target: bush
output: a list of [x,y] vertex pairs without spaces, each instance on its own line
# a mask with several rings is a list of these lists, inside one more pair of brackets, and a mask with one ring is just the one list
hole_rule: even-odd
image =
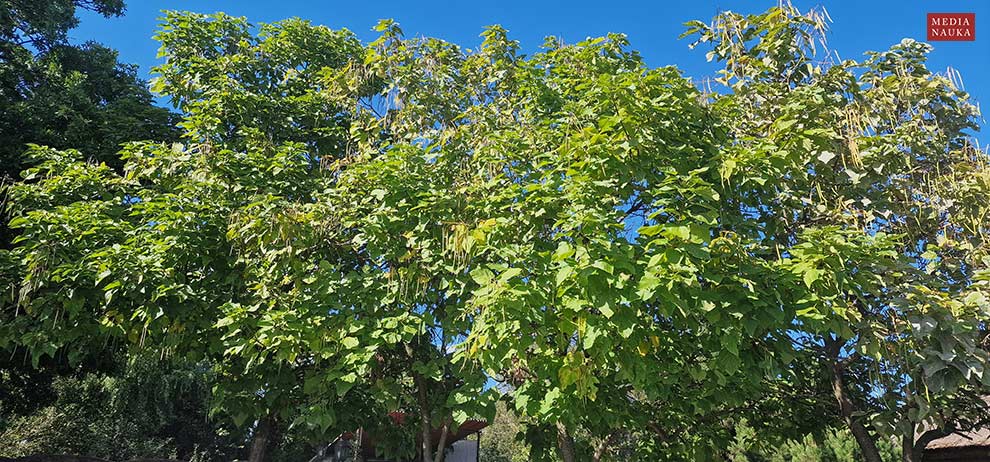
[[93,372],[54,378],[51,386],[55,394],[53,403],[26,414],[7,416],[7,425],[0,430],[0,456],[15,457],[37,454],[73,454],[120,460],[148,457],[194,459],[202,461],[231,459],[226,452],[238,447],[242,441],[208,419],[210,380],[209,368],[201,364],[169,364],[145,358],[135,358],[120,366],[114,373]]

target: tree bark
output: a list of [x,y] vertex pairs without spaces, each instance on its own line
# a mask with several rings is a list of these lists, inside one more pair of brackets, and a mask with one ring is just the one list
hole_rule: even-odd
[[616,433],[612,433],[602,440],[595,450],[592,458],[592,462],[599,462],[604,455],[608,448],[613,442],[616,436]]
[[576,462],[576,454],[574,441],[572,437],[564,424],[558,421],[556,425],[557,431],[558,447],[561,458],[563,462]]
[[274,424],[274,417],[270,414],[259,420],[252,437],[252,442],[249,455],[248,462],[266,462],[268,455],[268,451],[271,445],[272,436]]
[[863,454],[864,459],[868,462],[883,462],[880,456],[877,448],[875,442],[863,424],[853,416],[855,409],[845,392],[843,381],[841,377],[842,370],[836,370],[832,379],[833,391],[839,404],[841,416],[846,423],[856,440]]
[[856,440],[866,462],[883,462],[881,458],[875,442],[863,424],[855,416],[856,409],[846,392],[843,376],[846,365],[838,356],[843,343],[842,339],[826,340],[826,351],[829,355],[831,361],[832,389],[838,404],[841,416]]
[[901,444],[902,448],[902,462],[921,462],[921,455],[915,452],[915,443],[913,435],[903,435]]
[[449,427],[452,423],[452,418],[448,417],[444,422],[442,428],[440,437],[436,451],[434,462],[443,462],[445,457],[445,451],[444,451],[449,432]]
[[420,408],[420,428],[422,443],[421,441],[422,462],[431,462],[432,446],[430,415],[425,379],[421,376],[417,374],[414,379],[417,390],[418,403]]

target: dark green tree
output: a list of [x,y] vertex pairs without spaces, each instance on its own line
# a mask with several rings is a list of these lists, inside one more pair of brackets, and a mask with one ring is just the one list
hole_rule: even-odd
[[28,143],[80,150],[86,157],[116,167],[121,165],[117,152],[123,142],[147,139],[162,140],[175,139],[176,133],[174,115],[164,108],[156,107],[145,82],[138,78],[136,67],[119,63],[116,51],[92,42],[81,45],[56,44],[35,55],[26,47],[15,50],[13,58],[0,62],[0,142],[0,174],[8,180],[16,178],[27,162],[24,154]]
[[[136,66],[120,63],[116,51],[93,42],[77,45],[68,43],[67,32],[78,24],[77,9],[87,9],[109,17],[124,14],[123,0],[3,0],[0,4],[0,185],[19,179],[19,172],[29,165],[25,152],[29,143],[81,151],[87,158],[116,167],[122,166],[117,152],[123,142],[149,139],[167,141],[177,138],[176,115],[164,108],[156,106],[146,83],[138,76]],[[7,248],[12,237],[6,225],[6,218],[0,221],[0,246]]]
[[[77,9],[91,10],[108,17],[124,14],[123,0],[2,0],[0,4],[0,191],[6,197],[6,185],[20,178],[20,172],[31,164],[26,153],[29,143],[79,151],[88,159],[117,167],[122,165],[117,152],[123,142],[150,139],[169,142],[177,137],[177,116],[168,110],[154,105],[153,98],[144,81],[138,77],[136,66],[120,63],[116,51],[93,42],[76,45],[68,43],[67,32],[78,24]],[[0,219],[0,248],[10,248],[12,237],[5,213]],[[4,278],[17,278],[10,270],[14,267],[7,261],[2,268]],[[9,304],[6,298],[0,301],[0,310],[6,310]]]
[[68,31],[75,27],[79,22],[76,12],[77,8],[91,10],[108,17],[122,15],[125,9],[124,0],[3,0],[0,4],[0,41],[3,45],[3,52],[23,46],[29,46],[38,50],[46,50],[53,46],[63,44],[66,40]]

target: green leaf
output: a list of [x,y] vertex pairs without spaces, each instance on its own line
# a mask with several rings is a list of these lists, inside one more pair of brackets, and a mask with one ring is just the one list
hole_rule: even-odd
[[572,256],[575,252],[569,243],[565,241],[561,241],[558,245],[554,253],[553,257],[553,261],[558,261],[563,260]]
[[606,319],[610,318],[614,315],[614,311],[608,304],[604,304],[598,307],[599,310]]
[[820,279],[821,273],[822,272],[815,268],[809,268],[804,271],[802,277],[803,281],[806,286],[810,288],[814,283]]
[[596,341],[601,333],[599,329],[594,326],[588,326],[585,330],[584,334],[583,339],[582,347],[587,350],[593,348]]
[[544,415],[549,415],[556,407],[562,391],[556,386],[548,391],[541,402],[539,410],[539,414]]
[[478,284],[482,286],[486,286],[490,284],[494,278],[493,272],[483,267],[478,267],[470,272],[472,279]]

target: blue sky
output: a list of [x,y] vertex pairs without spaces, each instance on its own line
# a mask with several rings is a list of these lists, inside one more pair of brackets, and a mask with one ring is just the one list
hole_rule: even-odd
[[[525,52],[536,51],[546,35],[556,35],[571,43],[610,32],[625,33],[651,66],[676,65],[688,76],[698,78],[714,75],[715,66],[705,62],[704,51],[688,49],[688,40],[676,39],[684,29],[681,23],[693,19],[708,20],[719,11],[727,9],[747,13],[756,13],[776,4],[777,0],[615,1],[544,1],[497,0],[485,2],[368,0],[363,1],[247,0],[129,0],[125,17],[107,19],[88,13],[81,14],[82,24],[69,35],[74,41],[95,40],[120,50],[122,61],[138,64],[146,78],[156,61],[157,43],[152,39],[161,10],[170,9],[210,12],[223,11],[232,15],[247,17],[253,23],[274,21],[295,16],[334,28],[348,28],[364,40],[371,40],[377,35],[370,29],[382,18],[395,18],[408,36],[419,35],[441,38],[471,48],[480,42],[479,35],[485,25],[500,24],[510,30],[510,37],[520,41]],[[976,40],[971,42],[934,42],[929,68],[942,72],[950,65],[960,71],[966,88],[987,113],[990,102],[990,0],[794,0],[801,10],[820,5],[825,6],[834,21],[828,41],[830,49],[837,50],[842,58],[860,59],[865,51],[884,49],[906,37],[925,41],[925,19],[928,12],[972,12],[976,14]],[[990,139],[987,132],[978,137],[985,142]]]

